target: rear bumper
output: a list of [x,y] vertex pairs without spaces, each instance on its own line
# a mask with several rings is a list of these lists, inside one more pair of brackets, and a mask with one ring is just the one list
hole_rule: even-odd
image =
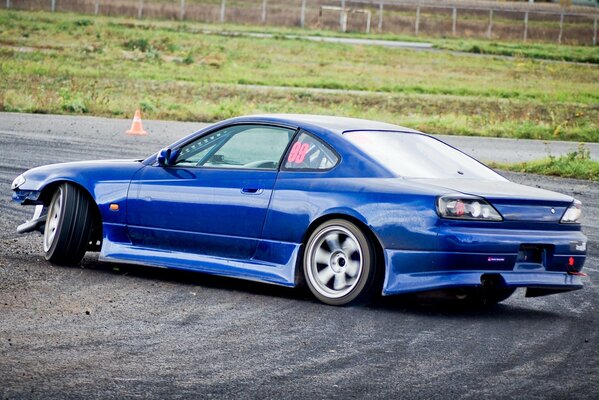
[[482,286],[482,280],[484,276],[495,275],[501,277],[506,287],[521,287],[541,289],[549,289],[559,291],[567,291],[581,289],[583,285],[580,277],[563,272],[528,272],[488,271],[458,271],[431,273],[419,273],[395,275],[390,281],[386,282],[382,295],[390,295],[426,291],[468,287],[477,287]]
[[497,229],[487,230],[451,227],[447,229],[441,229],[438,238],[438,247],[441,251],[415,251],[386,249],[385,254],[387,269],[382,295],[387,295],[465,287],[482,286],[482,280],[489,275],[498,280],[506,287],[522,287],[542,289],[555,292],[582,289],[581,277],[574,275],[582,270],[586,257],[586,248],[587,238],[579,231],[513,231]]

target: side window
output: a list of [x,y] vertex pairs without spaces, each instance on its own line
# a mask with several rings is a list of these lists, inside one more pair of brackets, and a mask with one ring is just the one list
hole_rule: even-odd
[[208,153],[213,149],[223,144],[227,137],[224,131],[220,131],[203,137],[183,147],[174,165],[187,166],[197,166]]
[[325,170],[334,167],[338,161],[338,156],[322,141],[302,131],[290,148],[284,166],[287,169]]
[[278,164],[285,150],[295,131],[290,129],[257,125],[241,125],[226,128],[203,137],[183,147],[176,161],[176,165],[185,166],[195,166],[221,168],[275,169],[279,168]]

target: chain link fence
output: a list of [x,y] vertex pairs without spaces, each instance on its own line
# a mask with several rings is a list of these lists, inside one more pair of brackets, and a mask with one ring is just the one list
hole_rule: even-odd
[[588,7],[561,7],[557,4],[477,1],[379,0],[5,0],[6,9],[64,11],[113,16],[126,16],[140,18],[160,18],[206,22],[316,28],[369,33],[374,32],[441,37],[458,37],[597,45],[598,8]]

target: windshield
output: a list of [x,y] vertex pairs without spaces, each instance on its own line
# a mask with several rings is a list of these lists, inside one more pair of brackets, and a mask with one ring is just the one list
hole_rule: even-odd
[[371,131],[354,131],[344,133],[344,137],[368,155],[379,162],[383,166],[399,176],[409,178],[455,178],[506,181],[501,176],[465,154],[431,137],[421,134],[397,132]]

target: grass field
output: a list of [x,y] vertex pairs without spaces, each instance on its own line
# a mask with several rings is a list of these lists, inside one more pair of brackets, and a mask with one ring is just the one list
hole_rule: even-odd
[[[143,109],[145,118],[210,121],[241,114],[268,112],[318,113],[370,118],[401,124],[434,133],[586,141],[599,142],[599,70],[598,65],[540,61],[534,57],[555,58],[550,54],[582,54],[586,57],[597,57],[598,48],[542,45],[517,45],[517,50],[528,55],[511,59],[441,51],[418,51],[319,43],[281,38],[261,39],[201,33],[208,25],[162,21],[157,22],[105,17],[95,18],[74,14],[0,11],[0,110],[48,113],[77,113],[105,116],[130,117],[137,106]],[[446,41],[437,46],[513,48],[509,43]]]
[[530,173],[590,180],[595,181],[599,181],[599,162],[591,160],[589,150],[581,144],[577,150],[560,157],[556,157],[550,155],[545,159],[513,164],[491,163],[488,165],[494,168],[511,171]]
[[[544,60],[566,61],[599,64],[599,46],[583,45],[560,45],[536,42],[532,43],[523,43],[519,40],[502,42],[480,39],[449,38],[445,37],[441,38],[423,35],[417,36],[402,34],[387,33],[377,34],[369,34],[357,32],[348,32],[344,33],[332,30],[314,29],[308,31],[300,28],[229,24],[198,24],[183,24],[176,27],[178,31],[198,32],[202,31],[252,33],[271,33],[277,35],[294,35],[299,36],[306,35],[326,37],[341,37],[404,41],[432,43],[434,48],[442,50],[448,50],[478,54],[506,56]],[[152,21],[153,26],[164,29],[172,29],[172,22],[158,21]],[[148,24],[138,22],[138,25],[144,26]]]

